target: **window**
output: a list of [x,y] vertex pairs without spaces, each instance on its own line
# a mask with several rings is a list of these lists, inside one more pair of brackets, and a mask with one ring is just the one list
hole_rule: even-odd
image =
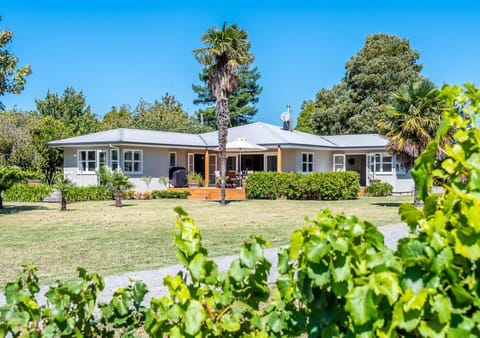
[[110,166],[112,171],[117,170],[119,167],[119,150],[117,149],[114,149],[110,150]]
[[176,152],[170,152],[169,155],[169,166],[172,167],[176,167],[177,165],[177,156]]
[[375,154],[369,154],[368,157],[368,167],[370,172],[373,173],[390,173],[392,172],[393,164],[393,156],[387,153],[377,153]]
[[334,154],[333,157],[333,171],[345,171],[345,159],[346,159],[344,154]]
[[99,159],[98,157],[99,163],[98,168],[100,168],[102,166],[107,166],[107,152],[105,151],[99,151],[98,153]]
[[137,173],[141,174],[143,171],[143,162],[142,158],[143,152],[140,150],[124,150],[123,155],[123,171],[127,173]]
[[302,153],[302,172],[313,172],[313,153]]
[[266,155],[266,171],[277,171],[277,155]]
[[228,158],[227,156],[226,169],[228,171],[233,171],[237,172],[237,167],[236,163],[237,157],[235,156],[229,156]]
[[95,172],[96,168],[97,168],[96,163],[96,155],[97,151],[93,150],[84,150],[82,151],[78,151],[77,157],[78,159],[78,169],[82,172]]

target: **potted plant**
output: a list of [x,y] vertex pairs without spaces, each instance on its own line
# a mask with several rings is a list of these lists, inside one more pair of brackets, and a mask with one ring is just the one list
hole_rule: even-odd
[[187,174],[187,179],[189,188],[190,187],[198,187],[203,186],[204,182],[204,180],[201,174],[193,172]]

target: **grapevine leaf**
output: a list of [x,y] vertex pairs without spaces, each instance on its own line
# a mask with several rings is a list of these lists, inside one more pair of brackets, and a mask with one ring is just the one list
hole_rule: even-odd
[[449,268],[453,259],[453,254],[450,248],[448,247],[446,248],[445,248],[433,258],[432,263],[432,269],[436,274],[440,275],[444,270]]
[[290,250],[289,255],[290,253],[290,259],[295,260],[299,258],[300,252],[303,246],[304,241],[303,234],[299,231],[295,231],[291,237],[291,241]]
[[332,273],[333,279],[336,282],[340,282],[350,278],[351,274],[350,269],[350,264],[351,258],[347,255],[342,255],[344,256],[339,256],[334,260],[333,265],[333,269]]
[[392,305],[398,298],[401,293],[401,289],[397,277],[394,273],[390,272],[383,272],[379,273],[373,274],[372,278],[370,278],[370,284],[376,295],[385,295],[388,299],[389,303]]
[[185,332],[190,335],[195,335],[199,332],[206,317],[205,310],[199,302],[195,300],[191,300],[190,304],[189,304],[185,313]]
[[347,295],[346,310],[352,314],[353,320],[356,325],[363,325],[371,320],[376,318],[377,311],[373,299],[373,293],[369,286],[365,285],[354,288],[352,292]]
[[462,229],[456,229],[452,231],[452,233],[455,239],[455,251],[466,258],[474,261],[480,259],[480,237],[473,232],[471,228],[466,228]]
[[402,286],[403,288],[413,292],[414,293],[420,293],[424,286],[424,283],[422,277],[422,273],[421,268],[417,267],[419,266],[413,266],[415,267],[410,267],[406,269],[405,270],[402,282]]
[[236,332],[240,330],[240,322],[239,318],[235,316],[230,314],[225,314],[221,319],[222,328],[229,332]]
[[193,280],[200,281],[201,281],[205,278],[206,274],[205,266],[207,261],[204,255],[200,253],[197,253],[191,261],[189,265],[189,269]]
[[241,281],[248,277],[250,273],[250,269],[244,268],[241,265],[240,259],[236,259],[232,261],[232,262],[229,269],[229,275],[237,281]]
[[424,217],[423,212],[413,205],[405,203],[401,205],[399,209],[399,213],[403,222],[407,223],[410,229],[410,233],[415,231],[418,224],[418,221]]
[[239,256],[241,261],[246,267],[251,268],[251,269],[255,267],[259,259],[260,260],[263,256],[263,250],[261,246],[257,243],[245,243],[242,247],[240,251],[240,255]]
[[307,260],[311,262],[318,263],[323,257],[325,255],[330,251],[330,247],[328,243],[317,238],[312,238],[305,246],[305,251]]
[[434,310],[438,313],[438,319],[440,323],[442,323],[446,324],[450,322],[451,316],[451,311],[452,305],[449,299],[441,294],[436,294],[432,299],[432,306]]
[[421,321],[418,330],[420,334],[424,337],[441,338],[445,337],[447,327],[433,320],[428,320],[430,321]]

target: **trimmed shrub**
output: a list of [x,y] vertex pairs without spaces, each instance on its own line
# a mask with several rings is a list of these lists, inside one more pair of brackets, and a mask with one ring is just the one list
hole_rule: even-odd
[[255,172],[249,175],[246,184],[247,199],[271,199],[284,198],[294,200],[339,200],[354,199],[358,197],[359,189],[359,174],[355,172],[342,172],[312,173],[304,175],[300,173]]
[[6,191],[4,193],[3,197],[5,201],[12,202],[41,202],[44,198],[49,196],[53,190],[52,186],[45,184],[37,184],[19,183],[16,184]]
[[101,186],[92,186],[78,187],[76,186],[68,191],[66,198],[68,202],[90,201],[113,200],[114,196],[112,190]]
[[360,182],[359,184],[360,177],[358,173],[350,171],[348,172],[331,172],[321,173],[322,176],[318,186],[320,195],[322,200],[343,200],[354,199],[358,198],[359,188],[360,190]]
[[246,180],[246,193],[248,199],[275,199],[279,197],[278,186],[278,174],[275,172],[256,172],[249,174]]
[[154,199],[188,199],[186,198],[192,194],[187,190],[181,191],[160,190],[153,190],[151,193],[151,197]]
[[386,182],[377,182],[379,183],[374,183],[366,187],[365,192],[366,196],[380,197],[387,196],[392,196],[393,186]]

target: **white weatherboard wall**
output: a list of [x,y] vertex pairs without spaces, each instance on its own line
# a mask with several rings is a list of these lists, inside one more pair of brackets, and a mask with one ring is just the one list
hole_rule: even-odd
[[282,149],[282,171],[285,172],[293,172],[297,171],[297,165],[296,150],[290,149]]

